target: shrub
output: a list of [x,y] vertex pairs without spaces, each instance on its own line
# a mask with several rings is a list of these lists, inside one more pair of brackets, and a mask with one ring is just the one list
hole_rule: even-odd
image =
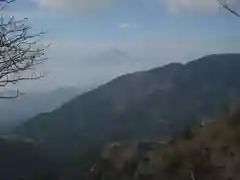
[[168,175],[172,175],[177,174],[180,169],[180,168],[183,164],[184,158],[182,154],[178,152],[173,152],[169,154],[168,153],[166,160],[166,165],[164,169],[164,170]]

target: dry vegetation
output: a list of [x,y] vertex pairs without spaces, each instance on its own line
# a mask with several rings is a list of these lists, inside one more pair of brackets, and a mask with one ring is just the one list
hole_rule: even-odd
[[[107,151],[105,150],[104,163],[94,169],[100,174],[96,179],[104,177],[104,178],[109,180],[116,179],[123,180],[127,179],[166,180],[211,180],[215,179],[220,180],[238,180],[240,176],[240,125],[238,122],[240,115],[234,110],[227,118],[222,116],[218,118],[218,121],[211,122],[194,129],[188,129],[182,136],[172,140],[166,145],[160,142],[154,141],[148,141],[131,144],[119,144],[116,146],[108,146]],[[104,166],[104,172],[102,170]]]

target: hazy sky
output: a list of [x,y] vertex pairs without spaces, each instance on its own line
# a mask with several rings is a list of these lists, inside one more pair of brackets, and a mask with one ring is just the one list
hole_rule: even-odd
[[[43,41],[53,45],[48,50],[49,61],[45,63],[44,67],[38,67],[51,74],[41,80],[34,82],[27,82],[20,85],[23,90],[34,89],[46,89],[55,88],[61,86],[86,86],[107,81],[121,74],[138,70],[147,69],[165,64],[169,62],[185,62],[212,53],[240,52],[240,19],[233,16],[224,10],[217,4],[215,0],[18,0],[5,10],[8,14],[15,15],[18,20],[27,16],[35,30],[46,30],[48,33]],[[240,5],[239,0],[229,0],[229,4],[238,11]]]

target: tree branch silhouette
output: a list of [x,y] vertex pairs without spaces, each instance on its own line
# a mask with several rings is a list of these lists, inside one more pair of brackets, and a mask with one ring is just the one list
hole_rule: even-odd
[[[0,18],[0,87],[4,87],[10,84],[15,84],[20,81],[29,80],[35,80],[43,77],[44,74],[37,75],[34,71],[34,67],[39,64],[43,63],[47,59],[45,56],[45,50],[46,46],[39,44],[39,40],[41,36],[45,34],[45,32],[40,32],[35,34],[31,32],[31,26],[27,25],[28,19],[26,18],[22,20],[16,20],[14,16],[10,17],[11,18],[6,18],[2,15]],[[0,6],[5,8],[5,5],[15,1],[16,0],[0,0]],[[17,90],[16,96],[17,98],[19,94],[18,90]],[[0,97],[1,99],[6,97]]]
[[217,0],[218,3],[225,9],[234,15],[238,17],[240,17],[240,14],[234,10],[230,7],[226,0]]

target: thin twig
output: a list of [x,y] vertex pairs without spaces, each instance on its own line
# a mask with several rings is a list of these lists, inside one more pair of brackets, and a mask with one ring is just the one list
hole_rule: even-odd
[[230,7],[226,1],[227,0],[219,1],[221,0],[217,0],[217,1],[223,8],[227,10],[234,15],[238,17],[240,17],[240,14],[238,13]]

